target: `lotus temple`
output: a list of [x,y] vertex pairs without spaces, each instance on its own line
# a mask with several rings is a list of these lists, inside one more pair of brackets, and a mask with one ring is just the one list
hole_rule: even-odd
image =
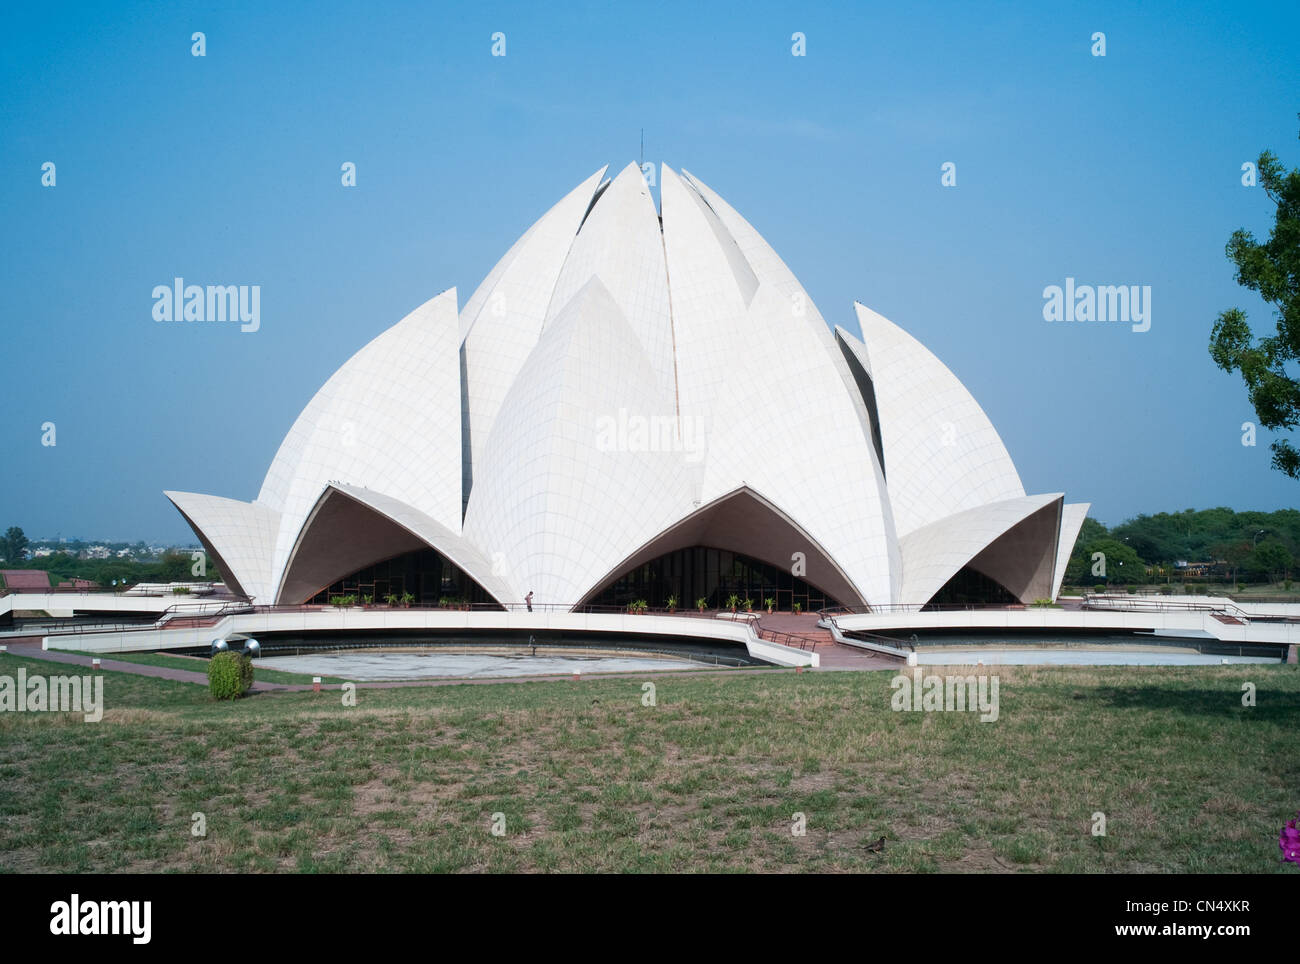
[[644,600],[652,607],[723,608],[732,595],[808,612],[836,605],[881,611],[956,603],[1021,604],[1055,597],[1087,507],[1057,493],[1027,494],[995,427],[954,373],[905,330],[862,304],[854,305],[860,337],[826,321],[804,288],[760,234],[720,196],[692,174],[662,168],[658,209],[638,165],[631,164],[611,179],[602,168],[577,186],[524,233],[462,305],[454,288],[437,295],[365,345],[324,384],[291,426],[254,500],[172,491],[166,493],[219,567],[231,592],[257,605],[298,606],[349,593],[381,600],[397,594],[429,606],[451,597],[488,609],[517,607],[529,596],[538,607],[579,612]]
[[828,325],[804,288],[752,226],[698,178],[662,167],[658,207],[637,164],[608,179],[598,170],[529,227],[462,306],[454,288],[437,295],[358,350],[312,397],[285,437],[254,499],[167,491],[220,572],[222,582],[140,585],[120,590],[0,589],[0,644],[101,654],[158,650],[197,656],[231,646],[276,660],[302,660],[299,671],[365,680],[632,671],[762,666],[886,669],[900,662],[977,665],[1004,662],[1144,663],[1300,660],[1300,608],[1205,597],[1190,602],[1103,592],[1059,598],[1065,566],[1089,507],[1055,493],[1027,494],[995,427],[953,372],[904,330],[861,303],[854,306],[859,334]]

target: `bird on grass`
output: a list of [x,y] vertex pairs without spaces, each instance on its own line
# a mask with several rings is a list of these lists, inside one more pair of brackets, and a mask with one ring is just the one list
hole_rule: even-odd
[[886,839],[885,835],[881,837],[873,843],[865,844],[864,847],[868,852],[872,852],[879,853],[884,851]]

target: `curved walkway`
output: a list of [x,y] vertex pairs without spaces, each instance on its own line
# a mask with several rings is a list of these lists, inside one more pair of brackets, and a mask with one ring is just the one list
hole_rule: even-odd
[[[473,685],[526,682],[573,681],[573,674],[555,674],[483,678],[441,677],[395,681],[357,681],[357,688],[376,689],[425,686]],[[818,652],[822,654],[824,669],[884,670],[896,668],[899,664],[896,659],[865,653],[832,642],[824,649],[819,641]],[[100,669],[208,686],[206,672],[154,666],[100,657]],[[583,674],[587,679],[643,679],[647,677],[689,677],[782,672],[786,674],[795,670],[775,666],[765,667],[689,670],[652,670],[636,673],[603,673]],[[18,637],[8,641],[9,654],[31,659],[88,667],[92,665],[92,657],[73,653],[41,649],[41,637]],[[253,684],[253,692],[301,692],[314,690],[313,684],[289,684],[258,681]],[[321,684],[322,691],[340,690],[343,684]],[[830,664],[825,660],[832,651],[845,651]],[[781,632],[792,632],[782,627]],[[842,657],[843,665],[836,664]]]

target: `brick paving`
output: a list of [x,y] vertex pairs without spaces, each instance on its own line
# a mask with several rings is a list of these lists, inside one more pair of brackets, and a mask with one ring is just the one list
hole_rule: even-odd
[[816,613],[763,613],[760,623],[762,629],[799,636],[813,641],[809,649],[819,654],[821,670],[880,670],[893,669],[902,664],[902,660],[887,655],[836,643],[830,631],[817,626],[818,617]]

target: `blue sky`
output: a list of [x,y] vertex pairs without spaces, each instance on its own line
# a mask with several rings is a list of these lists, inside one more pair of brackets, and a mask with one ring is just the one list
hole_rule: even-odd
[[[753,2],[734,4],[408,4],[377,11],[360,4],[138,4],[10,6],[0,38],[0,270],[5,416],[0,422],[0,526],[21,525],[29,535],[191,541],[188,527],[160,494],[165,487],[252,499],[283,435],[312,394],[349,355],[433,294],[457,285],[462,304],[508,246],[547,208],[599,166],[636,160],[644,127],[646,159],[694,172],[735,206],[789,263],[828,320],[856,330],[851,302],[861,300],[913,333],[962,378],[998,428],[1030,492],[1064,491],[1110,525],[1141,512],[1227,505],[1241,510],[1293,507],[1299,484],[1269,469],[1268,434],[1244,448],[1240,424],[1254,418],[1238,379],[1214,369],[1205,346],[1216,313],[1234,305],[1271,328],[1271,311],[1237,287],[1222,249],[1235,227],[1267,233],[1273,209],[1260,189],[1242,187],[1240,165],[1270,147],[1290,166],[1300,165],[1300,9],[1294,4],[1215,4],[907,4],[848,10]],[[261,284],[261,329],[155,323],[151,290],[178,275],[198,284]],[[1152,327],[1044,322],[1042,289],[1069,276],[1081,283],[1151,285]],[[342,162],[357,164],[357,187],[340,186]],[[957,164],[957,187],[940,186],[940,165]],[[1090,55],[1092,32],[1106,32],[1106,57]],[[191,57],[192,32],[206,33],[206,57]],[[506,57],[491,57],[493,32],[506,33]],[[41,186],[43,162],[56,163],[56,187]],[[791,56],[793,32],[806,34],[806,57]],[[57,445],[41,446],[44,422],[56,423]]]

